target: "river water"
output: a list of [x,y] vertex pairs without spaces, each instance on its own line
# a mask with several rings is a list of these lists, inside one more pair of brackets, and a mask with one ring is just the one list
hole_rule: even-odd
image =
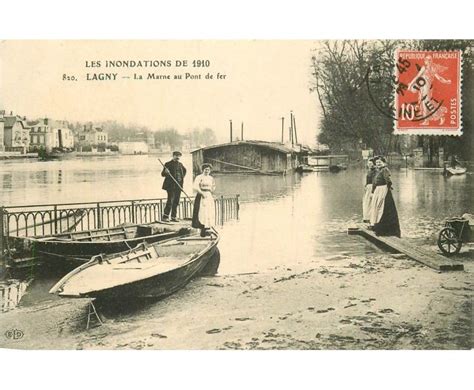
[[[347,228],[361,220],[361,205],[365,172],[360,168],[350,168],[336,174],[326,172],[280,176],[243,176],[224,175],[216,176],[216,196],[240,194],[242,203],[239,221],[233,221],[220,228],[221,274],[234,274],[250,272],[267,272],[276,267],[289,267],[293,264],[315,261],[335,261],[342,256],[372,253],[378,250],[357,237],[346,235]],[[102,157],[47,162],[31,161],[0,161],[0,204],[8,206],[17,205],[155,198],[165,197],[166,193],[162,189],[161,167],[157,156],[132,156]],[[403,237],[425,239],[433,236],[443,223],[445,218],[471,212],[474,195],[474,175],[469,174],[456,177],[443,177],[440,171],[418,171],[403,168],[392,170],[394,189],[393,195],[398,209]],[[46,278],[36,283],[41,287],[41,296],[56,280]],[[192,176],[189,171],[184,187],[188,194],[192,195]],[[191,169],[191,155],[184,155],[182,162]]]

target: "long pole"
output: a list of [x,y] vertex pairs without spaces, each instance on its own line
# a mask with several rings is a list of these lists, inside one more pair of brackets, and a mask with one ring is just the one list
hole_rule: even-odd
[[281,131],[281,143],[284,143],[284,117],[281,117],[282,126]]
[[158,160],[166,171],[167,171],[168,174],[176,184],[181,190],[188,199],[192,201],[192,200],[187,194],[182,187],[177,181],[168,169],[158,157]]
[[233,140],[232,124],[232,120],[230,120],[230,142],[234,141]]
[[244,138],[244,122],[242,122],[241,125],[241,139],[243,142]]
[[291,144],[293,145],[294,141],[293,143],[293,113],[294,112],[290,111],[290,136]]
[[296,122],[295,115],[293,115],[293,126],[295,138],[295,144],[298,144],[297,131],[296,126]]

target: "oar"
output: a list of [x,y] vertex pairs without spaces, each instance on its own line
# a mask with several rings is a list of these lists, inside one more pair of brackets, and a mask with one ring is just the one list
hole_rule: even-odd
[[158,160],[166,171],[168,172],[168,174],[176,184],[181,190],[187,198],[191,201],[193,200],[187,195],[187,194],[182,187],[173,176],[169,170],[163,163],[159,157]]

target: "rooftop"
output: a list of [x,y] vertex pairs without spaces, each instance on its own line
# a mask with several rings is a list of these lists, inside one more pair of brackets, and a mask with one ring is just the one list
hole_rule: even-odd
[[25,122],[26,122],[23,118],[15,115],[11,116],[4,116],[3,119],[4,123],[4,127],[7,128],[13,127],[16,122],[20,122],[23,128],[28,128],[28,127]]
[[192,151],[192,153],[196,152],[200,150],[206,150],[215,149],[223,147],[232,146],[249,145],[258,146],[275,150],[284,153],[290,153],[299,152],[299,149],[294,148],[284,144],[276,142],[272,142],[257,140],[245,140],[243,141],[237,141],[209,146]]

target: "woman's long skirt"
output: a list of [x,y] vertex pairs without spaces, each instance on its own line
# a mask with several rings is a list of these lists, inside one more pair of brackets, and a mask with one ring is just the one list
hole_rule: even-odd
[[372,196],[372,200],[371,207],[372,209],[370,221],[373,226],[373,229],[376,234],[382,236],[395,236],[400,237],[401,234],[398,215],[392,194],[388,187],[385,185],[383,186],[377,186]]
[[372,189],[372,184],[367,184],[365,188],[365,190],[363,198],[363,205],[362,203],[363,209],[363,221],[366,222],[370,221],[371,215],[371,209]]
[[198,193],[195,199],[194,203],[192,223],[192,227],[202,229],[211,227],[215,225],[215,204],[212,195],[205,197]]
[[195,198],[193,206],[192,225],[193,228],[202,229],[204,228],[204,226],[199,220],[199,213],[202,196],[199,192]]

